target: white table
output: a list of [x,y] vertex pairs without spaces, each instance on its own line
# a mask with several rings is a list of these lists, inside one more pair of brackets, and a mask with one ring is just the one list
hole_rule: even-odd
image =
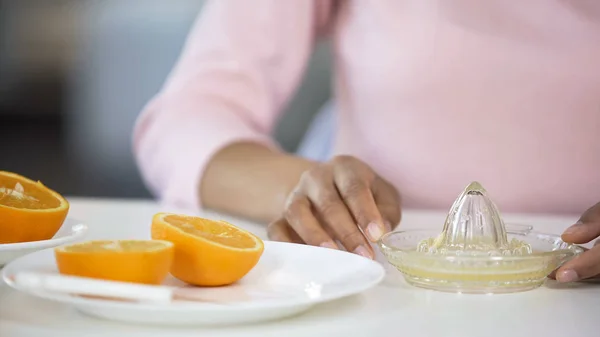
[[[284,336],[288,337],[301,336],[409,336],[482,337],[535,336],[552,337],[598,336],[600,332],[600,285],[582,284],[561,287],[552,281],[547,286],[528,292],[503,295],[460,295],[434,292],[408,286],[395,270],[389,269],[387,279],[378,287],[361,295],[322,305],[300,316],[276,322],[244,326],[213,328],[172,328],[129,325],[87,317],[67,306],[31,297],[12,290],[5,285],[0,286],[0,337],[104,336],[196,336]],[[157,212],[167,210],[152,202],[142,201],[74,199],[70,216],[85,221],[90,227],[89,238],[149,238],[148,230],[152,215]],[[534,225],[538,230],[559,233],[577,217],[514,216],[505,215],[508,221]],[[440,226],[444,219],[444,213],[416,212],[405,211],[402,226],[406,228]],[[204,213],[205,216],[225,219],[265,237],[264,226],[212,213]]]

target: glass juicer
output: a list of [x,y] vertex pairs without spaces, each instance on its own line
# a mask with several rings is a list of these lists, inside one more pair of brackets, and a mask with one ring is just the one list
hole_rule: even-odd
[[389,262],[401,272],[408,283],[419,287],[448,292],[473,293],[505,293],[529,290],[542,286],[548,274],[573,257],[583,252],[583,248],[563,242],[558,235],[534,232],[532,227],[522,226],[506,226],[496,206],[489,197],[485,189],[477,182],[472,182],[460,195],[453,204],[448,214],[441,233],[433,230],[411,230],[390,232],[382,237],[377,244]]

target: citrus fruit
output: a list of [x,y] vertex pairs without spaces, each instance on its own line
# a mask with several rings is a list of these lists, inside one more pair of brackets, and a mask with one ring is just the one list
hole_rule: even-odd
[[167,240],[175,244],[175,258],[170,273],[177,278],[192,285],[203,286],[221,286],[231,284],[243,278],[258,262],[263,252],[264,248],[262,240],[256,236],[229,223],[190,216],[165,213],[158,213],[153,218],[151,233],[153,239]]
[[86,277],[107,280],[157,285],[161,284],[168,274],[173,260],[174,250],[173,244],[167,241],[153,240],[117,240],[113,241],[91,241],[63,246],[55,249],[55,257],[58,269],[61,274],[73,276]]
[[45,240],[51,239],[61,227],[69,210],[69,204],[66,199],[56,192],[46,187],[40,182],[33,181],[27,178],[11,172],[0,171],[0,244],[14,243]]

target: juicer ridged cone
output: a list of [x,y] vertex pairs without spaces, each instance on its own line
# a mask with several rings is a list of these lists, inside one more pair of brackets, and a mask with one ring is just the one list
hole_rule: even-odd
[[504,222],[497,207],[489,197],[486,191],[479,182],[471,182],[454,202],[447,216],[442,232],[437,238],[423,242],[419,246],[419,251],[428,251],[434,253],[448,254],[467,253],[472,254],[501,255],[524,254],[531,253],[531,248],[526,243],[513,240],[509,242]]

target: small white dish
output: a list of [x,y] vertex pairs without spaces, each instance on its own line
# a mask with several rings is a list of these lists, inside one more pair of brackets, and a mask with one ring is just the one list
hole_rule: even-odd
[[67,218],[59,230],[52,239],[46,240],[25,242],[21,243],[0,244],[0,268],[11,261],[15,259],[33,252],[74,242],[83,238],[87,232],[88,227],[80,222],[71,218]]
[[303,245],[266,241],[264,254],[255,268],[236,284],[224,287],[210,288],[191,287],[171,277],[162,286],[177,287],[181,293],[187,293],[187,298],[193,297],[197,300],[141,301],[127,301],[85,297],[75,294],[46,290],[42,287],[37,288],[25,283],[15,283],[15,276],[30,273],[38,275],[58,275],[52,249],[33,253],[13,261],[3,269],[2,278],[11,287],[28,294],[70,305],[82,312],[95,317],[124,322],[144,324],[175,325],[214,325],[247,323],[271,320],[287,317],[304,312],[318,304],[361,293],[379,284],[385,276],[385,270],[381,264],[354,254],[340,251]]

